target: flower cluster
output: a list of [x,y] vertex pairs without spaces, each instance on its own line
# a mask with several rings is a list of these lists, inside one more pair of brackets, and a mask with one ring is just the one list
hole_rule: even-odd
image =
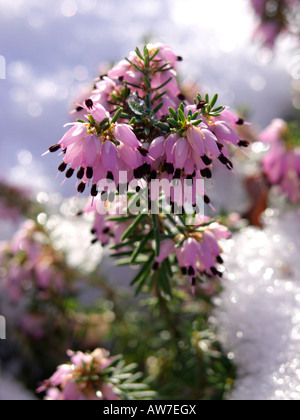
[[[120,215],[120,206],[113,206],[114,215],[104,215],[97,212],[92,232],[94,236],[93,243],[99,241],[104,247],[109,245],[114,257],[130,257],[124,260],[124,264],[129,263],[133,265],[143,264],[142,269],[133,283],[139,283],[143,285],[147,278],[153,279],[162,274],[166,277],[168,283],[172,282],[172,278],[178,274],[177,266],[180,270],[180,274],[189,279],[194,291],[197,283],[203,283],[204,278],[210,278],[214,277],[219,280],[224,276],[221,268],[223,261],[221,256],[222,250],[219,240],[231,238],[231,234],[226,227],[207,217],[196,216],[190,221],[188,216],[182,217],[169,214],[150,215],[141,213],[138,217],[130,214]],[[118,264],[123,264],[122,260]],[[91,210],[90,206],[87,211]]]
[[[139,399],[150,398],[152,393],[145,391],[148,388],[142,384],[133,384],[130,380],[133,376],[131,372],[133,367],[126,367],[123,361],[117,358],[112,358],[106,350],[98,348],[91,353],[87,353],[68,351],[68,355],[70,358],[70,363],[59,366],[53,376],[48,380],[46,380],[42,386],[38,388],[37,393],[46,392],[46,400],[96,400],[106,400],[135,399],[135,392],[130,392],[137,388],[141,391],[139,394]],[[126,391],[127,395],[122,392],[122,383],[126,381]],[[115,367],[114,362],[119,362]]]
[[10,318],[11,328],[23,332],[27,340],[38,341],[61,328],[68,328],[66,319],[65,306],[66,299],[75,296],[75,291],[73,283],[75,274],[67,265],[63,254],[54,250],[45,232],[34,221],[26,221],[10,242],[4,242],[0,244],[0,262],[2,270],[0,276],[1,302],[6,312],[15,311]]
[[251,3],[256,15],[260,21],[258,26],[254,34],[254,38],[258,39],[263,45],[272,49],[279,35],[284,34],[288,34],[300,36],[298,19],[299,9],[299,4],[298,0],[251,0]]
[[119,63],[95,85],[95,91],[76,110],[85,116],[73,125],[59,143],[51,147],[48,151],[53,152],[61,150],[64,156],[58,171],[66,172],[66,178],[71,178],[77,172],[77,188],[79,193],[83,193],[87,185],[91,185],[91,194],[94,198],[99,194],[98,185],[101,180],[113,180],[118,186],[121,182],[120,173],[126,171],[128,181],[134,178],[147,180],[163,176],[170,178],[193,177],[212,178],[212,161],[217,158],[231,171],[232,165],[227,148],[228,143],[240,147],[248,147],[248,142],[240,138],[234,131],[237,125],[243,125],[244,121],[234,115],[227,109],[221,106],[215,107],[218,95],[211,100],[207,94],[204,99],[199,94],[193,105],[189,104],[180,92],[177,82],[175,66],[182,58],[175,55],[169,47],[159,44],[146,46],[143,55],[138,48],[126,59]]
[[31,293],[37,293],[42,300],[48,299],[53,292],[61,292],[66,289],[63,270],[59,269],[62,260],[62,256],[55,252],[49,244],[48,238],[33,221],[26,221],[15,235],[10,243],[2,243],[0,256],[1,264],[5,271],[5,276],[2,283],[10,298],[14,302],[18,302],[22,299],[24,295]]
[[[198,279],[202,282],[202,276],[221,278],[217,265],[222,263],[218,241],[222,236],[222,228],[218,225],[209,226],[212,222],[204,218],[204,204],[212,206],[203,182],[213,177],[213,163],[219,160],[229,171],[233,169],[229,146],[240,148],[248,147],[249,143],[237,134],[239,128],[245,124],[244,120],[235,115],[225,107],[217,105],[218,95],[212,96],[198,94],[191,104],[180,91],[176,76],[176,64],[183,59],[178,56],[167,46],[160,44],[148,44],[142,51],[138,48],[95,82],[94,90],[87,99],[77,106],[76,111],[80,117],[71,127],[59,143],[49,148],[50,152],[62,151],[63,161],[59,167],[59,172],[66,172],[66,178],[71,178],[76,171],[78,193],[83,193],[89,186],[93,203],[87,210],[96,214],[93,228],[94,242],[100,241],[102,245],[110,245],[116,258],[126,257],[124,264],[142,265],[142,269],[133,282],[141,290],[148,278],[154,278],[167,292],[174,273],[173,268],[178,267],[190,277],[193,287]],[[153,203],[158,205],[163,210],[153,211]],[[171,244],[172,252],[164,259],[164,250],[170,251]],[[185,195],[187,183],[189,188],[187,201]],[[194,217],[192,224],[188,220],[191,213]],[[111,195],[118,198],[117,202],[112,202]],[[102,210],[110,209],[109,216]],[[188,200],[189,210],[184,206]],[[169,211],[164,210],[169,205]]]
[[294,123],[289,124],[282,120],[278,119],[272,122],[270,126],[261,133],[259,140],[263,142],[270,143],[270,149],[263,160],[263,170],[268,180],[271,185],[277,185],[283,193],[293,203],[299,202],[300,198],[300,128],[298,124]]
[[169,258],[172,253],[176,255],[178,265],[181,269],[184,276],[188,276],[193,287],[196,285],[197,277],[205,275],[209,277],[215,276],[220,278],[224,275],[217,267],[223,264],[223,260],[221,256],[222,250],[219,244],[220,239],[229,239],[231,235],[227,228],[215,222],[210,223],[207,217],[202,223],[195,227],[194,231],[180,234],[173,239],[167,239],[162,242],[159,256],[155,258],[155,263],[154,268],[158,269],[159,265]]

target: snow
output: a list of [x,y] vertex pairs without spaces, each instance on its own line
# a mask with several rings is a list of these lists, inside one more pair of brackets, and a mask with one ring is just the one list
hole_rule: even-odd
[[245,229],[226,244],[225,264],[228,276],[223,294],[216,302],[218,306],[214,320],[218,326],[220,338],[230,357],[238,367],[238,378],[233,391],[228,398],[232,400],[300,400],[300,269],[299,258],[300,236],[300,212],[293,211],[283,216],[275,215],[270,218],[264,231],[252,228]]

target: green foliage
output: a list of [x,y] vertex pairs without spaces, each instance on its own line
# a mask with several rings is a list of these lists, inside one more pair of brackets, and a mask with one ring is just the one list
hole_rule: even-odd
[[283,133],[283,139],[286,144],[287,148],[291,148],[292,149],[298,147],[300,147],[300,124],[298,121],[294,121],[289,123],[288,122],[286,130]]
[[102,377],[104,377],[106,382],[112,384],[114,388],[114,392],[119,396],[121,400],[150,400],[156,398],[156,393],[150,390],[148,385],[139,381],[143,378],[143,373],[139,372],[136,372],[137,366],[136,362],[129,365],[126,365],[122,355],[121,355],[114,358],[110,366],[102,373]]
[[226,109],[224,106],[219,106],[215,108],[214,108],[218,100],[218,94],[215,95],[211,101],[210,98],[208,94],[207,93],[204,100],[200,94],[198,94],[197,98],[197,102],[195,99],[195,102],[201,111],[201,114],[207,118],[212,117],[216,117],[220,116],[222,112]]
[[157,391],[158,399],[185,400],[220,400],[224,398],[224,394],[230,390],[234,384],[235,370],[231,362],[223,352],[217,340],[213,329],[208,320],[212,307],[210,299],[203,294],[199,293],[195,301],[191,300],[183,284],[181,289],[175,293],[172,300],[166,302],[162,291],[157,291],[157,297],[141,299],[133,302],[129,296],[123,295],[124,306],[119,314],[123,320],[113,325],[107,338],[112,341],[114,351],[125,354],[127,363],[137,363],[148,379],[151,388]]

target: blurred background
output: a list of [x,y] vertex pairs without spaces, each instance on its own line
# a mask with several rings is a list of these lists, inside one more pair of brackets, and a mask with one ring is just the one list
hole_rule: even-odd
[[[256,19],[248,0],[209,0],[113,0],[17,0],[0,0],[0,54],[6,60],[6,79],[0,81],[0,179],[8,181],[34,196],[38,205],[51,207],[54,213],[50,218],[40,209],[35,212],[39,224],[56,229],[52,238],[56,249],[68,250],[68,262],[72,268],[79,265],[84,272],[92,272],[101,259],[102,251],[97,247],[92,250],[89,245],[89,224],[85,222],[73,222],[71,218],[83,207],[80,200],[74,201],[74,187],[72,181],[60,186],[60,180],[55,179],[59,158],[51,156],[41,157],[50,145],[57,143],[64,133],[63,125],[71,120],[70,111],[86,89],[90,89],[94,79],[108,66],[119,60],[145,41],[159,41],[170,45],[184,60],[179,67],[179,76],[187,88],[197,87],[212,94],[219,93],[221,104],[240,110],[253,125],[252,132],[254,136],[275,118],[293,118],[300,113],[300,50],[295,42],[284,37],[280,37],[273,52],[252,40]],[[0,398],[4,399],[21,395],[26,399],[31,398],[14,384],[0,380]],[[233,183],[235,198],[230,203],[230,211],[245,211],[244,191],[240,188],[238,178]],[[18,226],[15,221],[2,219],[0,223],[0,239],[11,239]],[[123,275],[104,266],[103,272],[110,274],[116,284]],[[103,313],[112,314],[109,304]],[[224,190],[220,181],[219,190]],[[0,341],[0,346],[7,345]]]

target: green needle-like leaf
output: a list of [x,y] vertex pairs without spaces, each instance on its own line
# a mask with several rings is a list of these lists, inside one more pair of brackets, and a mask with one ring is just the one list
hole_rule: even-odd
[[157,258],[160,254],[160,250],[161,242],[160,233],[159,220],[157,215],[152,215],[153,222],[155,235],[156,244],[155,253],[155,254]]
[[123,111],[123,108],[119,108],[112,119],[111,124],[115,124],[121,115]]
[[152,269],[153,264],[154,260],[154,254],[152,254],[152,255],[144,265],[137,275],[133,280],[131,283],[131,285],[133,285],[140,282],[145,282]]
[[130,236],[141,221],[145,216],[145,215],[146,214],[142,213],[137,216],[135,221],[133,223],[126,231],[123,235],[121,239],[122,243],[123,242]]

